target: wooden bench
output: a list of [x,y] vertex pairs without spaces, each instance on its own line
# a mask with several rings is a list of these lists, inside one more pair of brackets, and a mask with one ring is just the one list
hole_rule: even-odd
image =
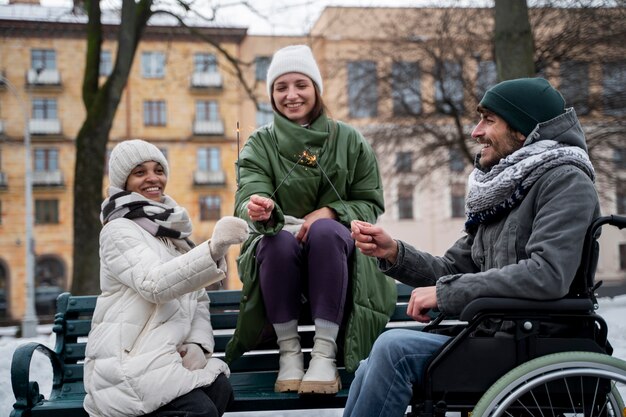
[[[62,293],[57,300],[57,309],[53,329],[56,334],[56,342],[54,350],[33,341],[19,346],[12,357],[11,374],[12,387],[16,400],[10,417],[35,416],[88,416],[82,406],[85,393],[83,385],[83,363],[87,336],[90,329],[92,316],[96,303],[96,296],[73,296],[69,293]],[[349,387],[353,378],[352,374],[339,367],[343,388],[337,395],[312,395],[300,396],[296,393],[275,393],[273,388],[278,370],[278,355],[277,346],[261,346],[255,351],[247,353],[232,364],[230,380],[234,390],[235,401],[226,412],[245,411],[344,408]],[[222,356],[236,325],[241,292],[236,290],[209,291],[211,302],[211,319],[215,335],[215,356]],[[52,364],[53,376],[53,387],[48,399],[41,395],[36,381],[31,381],[29,373],[32,356],[36,351],[46,355]],[[406,317],[406,304],[410,295],[411,288],[403,284],[398,284],[398,298],[395,311],[387,328],[394,327],[417,329],[424,327]],[[299,331],[305,356],[305,365],[310,358],[310,349],[313,344],[313,326],[300,326]]]

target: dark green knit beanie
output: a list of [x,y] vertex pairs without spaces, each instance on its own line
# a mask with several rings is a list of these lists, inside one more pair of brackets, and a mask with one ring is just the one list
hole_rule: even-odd
[[514,129],[527,136],[531,133],[538,123],[544,122],[554,118],[564,113],[565,102],[561,94],[551,86],[549,82],[542,78],[521,78],[504,81],[487,90],[479,105],[493,112],[502,118]]

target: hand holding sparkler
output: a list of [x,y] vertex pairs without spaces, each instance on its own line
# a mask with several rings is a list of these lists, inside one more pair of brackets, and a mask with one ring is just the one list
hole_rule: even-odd
[[398,243],[384,230],[380,227],[367,222],[356,220],[351,221],[351,235],[355,242],[356,247],[364,254],[368,256],[385,259],[392,264],[396,262],[398,253]]
[[270,198],[260,196],[255,194],[251,196],[247,206],[248,215],[251,220],[256,221],[262,222],[267,221],[270,217],[273,210],[275,206],[274,201]]

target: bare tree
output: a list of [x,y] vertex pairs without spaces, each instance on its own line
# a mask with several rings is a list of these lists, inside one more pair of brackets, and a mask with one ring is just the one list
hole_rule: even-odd
[[[126,85],[138,45],[151,18],[158,14],[166,14],[175,18],[182,25],[186,24],[184,17],[195,13],[189,4],[181,0],[176,3],[178,12],[173,12],[172,5],[165,9],[153,0],[122,0],[118,25],[112,29],[103,27],[101,4],[99,0],[75,0],[73,12],[87,15],[86,41],[87,45],[85,71],[83,81],[82,97],[86,112],[86,117],[76,139],[76,155],[74,193],[73,234],[74,243],[72,292],[76,294],[87,294],[99,292],[99,283],[97,279],[99,273],[98,238],[101,227],[99,216],[102,199],[102,185],[106,148],[113,121]],[[106,30],[117,30],[117,53],[112,71],[103,84],[99,84],[99,74],[101,47]],[[196,34],[215,47],[230,65],[230,69],[236,74],[245,90],[256,103],[252,92],[254,88],[244,78],[242,69],[245,64],[240,62],[220,46],[219,40],[195,27],[188,27],[189,32]],[[211,21],[217,11],[213,8],[209,17],[195,15]]]
[[[327,66],[333,76],[346,81],[347,90],[336,91],[340,115],[363,118],[362,130],[370,140],[380,159],[384,177],[398,181],[397,167],[393,157],[399,151],[412,152],[414,162],[411,174],[401,174],[411,183],[430,178],[430,174],[441,169],[459,171],[458,162],[464,163],[467,170],[473,162],[474,149],[470,134],[476,119],[475,108],[487,88],[497,82],[495,26],[495,9],[477,8],[444,8],[440,9],[403,9],[401,19],[396,15],[377,17],[376,21],[392,23],[378,27],[365,27],[376,24],[367,15],[371,10],[364,11],[362,16],[351,16],[353,22],[363,22],[364,39],[352,50],[339,57],[333,56]],[[626,148],[623,116],[626,108],[626,93],[623,82],[618,83],[626,57],[624,8],[599,5],[597,1],[587,0],[558,7],[545,3],[528,11],[535,47],[531,73],[522,76],[545,76],[553,79],[564,94],[568,106],[573,104],[577,111],[584,110],[582,120],[586,130],[590,154],[600,176],[615,179],[611,152],[606,152],[606,145],[621,149]],[[617,65],[616,75],[611,79],[610,70]]]

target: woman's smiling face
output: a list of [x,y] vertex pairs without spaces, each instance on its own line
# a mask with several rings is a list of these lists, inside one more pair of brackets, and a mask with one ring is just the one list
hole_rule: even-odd
[[310,114],[316,103],[316,98],[315,87],[312,80],[307,76],[303,74],[294,72],[284,74],[276,79],[273,85],[272,92],[272,96],[277,110],[290,120],[300,125],[304,125],[310,122]]
[[133,169],[127,179],[125,191],[135,192],[142,195],[146,198],[154,201],[161,202],[164,194],[165,187],[167,183],[167,178],[164,169],[158,162],[152,161],[146,161]]

